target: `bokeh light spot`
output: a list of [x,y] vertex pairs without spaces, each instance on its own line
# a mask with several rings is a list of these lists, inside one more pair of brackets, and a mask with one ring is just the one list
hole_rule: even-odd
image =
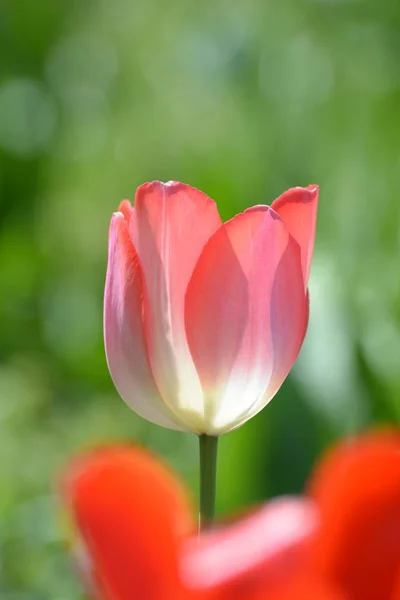
[[22,157],[31,157],[41,152],[49,146],[54,135],[56,124],[56,112],[54,103],[50,95],[44,91],[39,83],[32,80],[15,78],[7,81],[0,87],[0,144],[6,152]]

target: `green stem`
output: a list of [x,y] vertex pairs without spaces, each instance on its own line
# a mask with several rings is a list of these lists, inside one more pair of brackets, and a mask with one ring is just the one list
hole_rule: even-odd
[[218,437],[203,435],[199,435],[200,463],[200,503],[199,526],[200,532],[214,521],[215,512],[216,484],[217,458]]

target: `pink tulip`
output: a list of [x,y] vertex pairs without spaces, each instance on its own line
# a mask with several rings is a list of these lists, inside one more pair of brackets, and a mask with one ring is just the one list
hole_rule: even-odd
[[156,181],[139,186],[133,209],[126,199],[113,216],[110,227],[108,268],[105,292],[105,345],[109,369],[118,392],[137,414],[158,425],[202,434],[217,435],[237,428],[261,410],[274,396],[287,376],[298,354],[306,332],[308,319],[308,296],[307,287],[314,242],[318,195],[318,186],[292,188],[268,206],[258,204],[223,224],[215,203],[202,192],[179,182],[163,183]]

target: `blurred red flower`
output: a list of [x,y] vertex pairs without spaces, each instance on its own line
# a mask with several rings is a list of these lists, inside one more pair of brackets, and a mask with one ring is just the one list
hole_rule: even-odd
[[157,458],[137,447],[118,447],[101,449],[76,460],[69,466],[64,482],[64,496],[78,528],[87,574],[96,593],[104,600],[322,600],[400,600],[400,432],[378,432],[340,443],[317,466],[304,497],[275,499],[258,510],[231,524],[217,526],[197,539],[190,503],[180,482]]

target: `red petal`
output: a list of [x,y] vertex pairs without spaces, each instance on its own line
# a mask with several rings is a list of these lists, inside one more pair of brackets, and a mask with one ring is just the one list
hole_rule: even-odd
[[305,288],[307,287],[314,245],[319,189],[317,185],[311,185],[306,188],[296,187],[287,191],[273,202],[272,207],[282,218],[288,231],[296,240],[300,246],[301,250],[303,275]]
[[129,200],[123,200],[120,204],[118,210],[118,212],[122,213],[124,215],[124,219],[128,222],[129,222],[133,212],[133,209]]
[[396,578],[396,580],[392,594],[391,599],[392,600],[400,600],[400,567],[399,567]]
[[279,587],[271,594],[267,596],[262,594],[250,600],[351,600],[347,595],[333,588],[330,584],[321,582],[317,579],[309,579],[305,578],[298,581],[291,582]]
[[301,566],[304,547],[315,530],[318,522],[315,506],[306,499],[283,498],[271,502],[255,513],[234,524],[217,529],[203,535],[198,542],[192,541],[188,544],[187,553],[182,571],[189,585],[198,589],[214,591],[217,598],[221,600],[245,599],[250,600],[261,589],[267,598],[269,593],[277,585],[281,585],[297,573]]
[[318,468],[311,483],[311,493],[320,505],[322,524],[313,555],[314,561],[323,574],[344,587],[349,593],[352,600],[390,600],[397,572],[400,568],[400,432],[387,433],[383,432],[365,436],[360,439],[341,444],[328,455]]
[[143,450],[122,447],[100,450],[76,461],[70,466],[65,480],[66,498],[77,524],[101,591],[108,600],[179,600],[188,597],[180,582],[178,570],[178,546],[191,529],[192,525],[186,496],[179,483],[162,464]]

